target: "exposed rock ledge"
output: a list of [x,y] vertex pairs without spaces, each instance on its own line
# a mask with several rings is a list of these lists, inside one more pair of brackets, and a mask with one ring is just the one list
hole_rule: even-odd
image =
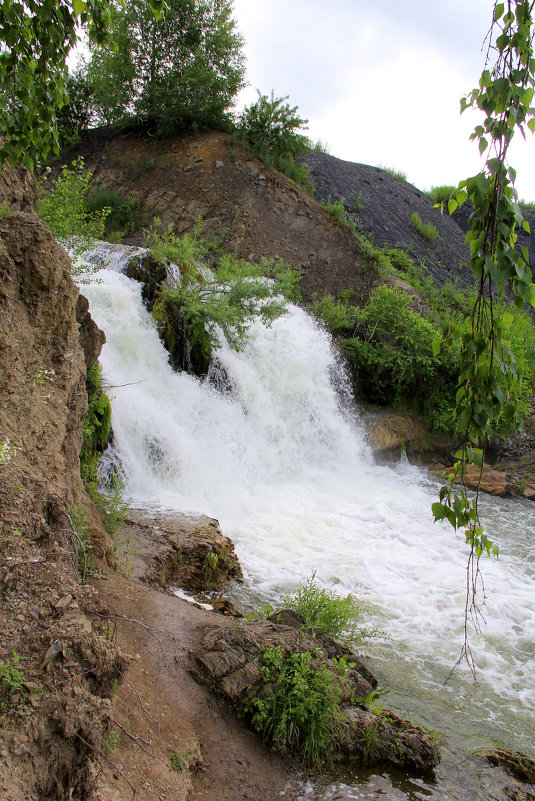
[[[377,685],[377,681],[357,656],[327,636],[317,632],[314,638],[304,631],[298,614],[284,610],[265,621],[256,623],[241,621],[239,626],[207,625],[200,645],[194,654],[200,669],[199,677],[240,711],[249,700],[255,697],[265,697],[266,688],[261,675],[262,659],[265,649],[280,647],[285,655],[297,651],[310,651],[314,657],[319,654],[333,674],[340,675],[335,660],[344,657],[353,667],[347,672],[342,699],[342,710],[344,717],[343,732],[338,743],[340,759],[353,760],[366,765],[383,764],[417,773],[428,772],[439,763],[438,747],[422,730],[390,711],[383,710],[378,715],[365,708],[363,702]],[[369,735],[373,732],[373,748]]]
[[222,534],[218,521],[206,516],[197,516],[180,513],[166,514],[162,513],[154,514],[146,510],[130,509],[122,534],[122,539],[130,539],[131,544],[135,545],[134,577],[160,587],[178,586],[192,593],[223,589],[231,580],[242,581],[242,571],[231,540]]
[[[364,414],[369,443],[377,459],[382,462],[391,463],[398,461],[403,452],[411,463],[425,466],[436,472],[440,477],[453,464],[456,447],[453,440],[445,436],[436,436],[427,431],[423,422],[417,415],[388,407],[371,407]],[[535,461],[532,449],[528,447],[525,453],[501,453],[494,464],[485,463],[482,475],[476,466],[468,466],[465,477],[467,486],[473,489],[479,488],[488,494],[500,496],[517,496],[535,500]],[[526,426],[528,434],[534,422],[529,417]]]

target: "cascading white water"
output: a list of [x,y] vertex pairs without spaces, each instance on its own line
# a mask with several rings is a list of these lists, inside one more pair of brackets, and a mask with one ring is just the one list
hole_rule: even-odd
[[433,525],[430,506],[436,498],[437,484],[423,471],[402,463],[395,470],[375,465],[354,411],[341,404],[339,388],[346,381],[333,353],[329,338],[301,309],[293,307],[269,329],[255,323],[245,352],[237,354],[223,344],[217,355],[231,384],[221,393],[209,382],[172,372],[150,317],[140,301],[140,286],[117,272],[101,272],[101,282],[82,288],[90,299],[91,313],[108,338],[100,358],[105,380],[111,387],[115,446],[126,470],[127,492],[135,505],[206,513],[219,519],[223,532],[233,539],[249,585],[258,597],[275,600],[317,570],[318,579],[368,601],[371,622],[388,635],[367,647],[375,671],[389,689],[388,703],[474,749],[498,739],[535,757],[535,735],[535,578],[533,505],[528,502],[485,500],[481,509],[501,547],[500,561],[484,560],[487,624],[471,644],[479,670],[477,687],[463,667],[442,687],[463,643],[466,553],[461,537],[446,525]]

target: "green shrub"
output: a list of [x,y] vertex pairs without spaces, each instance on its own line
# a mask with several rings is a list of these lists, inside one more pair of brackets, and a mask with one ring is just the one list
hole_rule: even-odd
[[182,772],[187,769],[189,764],[189,760],[191,756],[191,752],[188,748],[183,754],[176,752],[172,752],[170,755],[170,761],[171,767],[174,771],[178,772]]
[[442,185],[440,186],[432,186],[430,190],[425,193],[431,198],[435,204],[444,204],[448,202],[452,194],[456,191],[457,187],[448,185]]
[[398,180],[403,181],[407,181],[407,175],[404,171],[395,169],[391,167],[382,164],[377,167],[382,170]]
[[122,236],[127,236],[139,227],[139,199],[134,196],[127,199],[116,190],[105,187],[97,187],[86,196],[85,206],[89,214],[95,214],[107,208],[104,236],[109,239],[110,234],[120,232]]
[[360,630],[356,622],[360,612],[358,603],[350,594],[344,597],[337,595],[334,591],[323,588],[315,581],[316,572],[300,585],[296,592],[284,598],[282,606],[295,612],[303,618],[305,628],[313,633],[321,632],[344,644],[348,647],[367,638],[371,632]]
[[253,264],[226,254],[221,255],[216,263],[207,264],[203,260],[207,250],[201,240],[199,223],[192,233],[177,237],[170,226],[164,234],[157,233],[155,226],[146,233],[146,243],[158,263],[174,265],[174,282],[172,287],[162,283],[152,311],[161,337],[168,350],[175,369],[188,369],[202,375],[208,368],[212,349],[219,346],[218,329],[222,332],[230,346],[237,350],[244,348],[249,325],[257,317],[268,325],[286,311],[285,297],[296,298],[299,276],[283,260]]
[[82,428],[82,446],[80,454],[80,468],[81,476],[85,483],[96,483],[97,479],[96,471],[98,459],[103,452],[109,441],[111,422],[111,403],[102,386],[101,367],[96,361],[88,369],[86,375],[86,389],[88,397],[88,410]]
[[310,141],[302,132],[306,127],[307,120],[298,117],[297,108],[285,103],[288,97],[275,98],[273,90],[270,97],[259,92],[257,101],[244,109],[238,119],[237,127],[245,144],[249,145],[267,164],[281,171],[312,194],[313,188],[308,169],[305,165],[299,164],[299,158],[310,150]]
[[418,212],[414,212],[411,216],[410,221],[411,226],[424,238],[431,243],[435,241],[438,236],[438,230],[432,223],[428,222],[424,224]]
[[4,712],[12,701],[12,697],[20,693],[25,696],[25,684],[27,680],[24,674],[17,665],[20,661],[20,656],[13,650],[12,658],[5,660],[0,660],[0,712]]
[[[374,291],[365,307],[358,311],[355,336],[342,340],[342,347],[356,372],[360,386],[365,392],[368,399],[377,402],[411,407],[423,414],[432,428],[452,429],[454,423],[453,412],[458,372],[456,354],[450,349],[445,349],[436,356],[433,351],[433,341],[439,337],[439,333],[433,325],[411,309],[409,295],[391,287],[381,286]],[[444,405],[451,410],[444,420]]]
[[341,299],[336,299],[331,295],[324,295],[321,299],[315,298],[312,305],[312,311],[315,317],[323,321],[328,331],[332,334],[342,334],[349,336],[354,332],[358,311],[355,307],[354,309]]
[[322,204],[326,211],[333,216],[338,223],[348,230],[355,236],[356,234],[356,223],[348,214],[345,206],[345,202],[343,198],[334,202],[329,194],[327,201],[324,201]]
[[280,646],[275,648],[268,648],[264,651],[261,672],[265,693],[260,697],[255,697],[246,704],[243,711],[250,717],[252,726],[274,750],[282,752],[297,752],[304,764],[311,767],[320,767],[330,761],[342,736],[342,715],[339,708],[342,692],[342,678],[338,679],[327,667],[319,652],[315,653],[295,651],[286,656]]
[[[92,175],[91,171],[86,172],[83,159],[81,157],[71,163],[71,168],[63,164],[60,175],[50,185],[43,180],[39,184],[38,212],[41,218],[47,222],[53,234],[60,243],[78,255],[90,249],[98,239],[103,239],[105,224],[109,211],[108,207],[91,212],[86,209],[85,202]],[[83,271],[73,266],[73,274]]]

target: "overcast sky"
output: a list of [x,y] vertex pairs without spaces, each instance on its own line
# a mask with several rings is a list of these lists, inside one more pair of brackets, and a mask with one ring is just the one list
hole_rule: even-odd
[[[289,95],[290,104],[298,106],[301,116],[309,120],[309,137],[327,144],[330,154],[349,161],[388,166],[405,172],[409,181],[423,190],[440,184],[454,184],[480,170],[477,144],[469,142],[469,134],[482,118],[472,111],[460,116],[460,98],[477,84],[486,57],[483,42],[490,26],[493,0],[333,0],[234,0],[234,16],[245,41],[248,87],[243,93],[240,104],[254,102],[257,88],[264,94]],[[526,143],[520,139],[511,146],[509,162],[518,170],[516,186],[521,198],[535,201],[535,137],[528,132]]]

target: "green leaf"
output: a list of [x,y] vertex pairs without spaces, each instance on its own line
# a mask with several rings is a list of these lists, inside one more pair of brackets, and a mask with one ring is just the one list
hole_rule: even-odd
[[496,22],[503,16],[505,5],[504,3],[497,3],[495,7],[493,20]]
[[530,284],[527,288],[524,296],[527,301],[533,306],[535,307],[535,286],[534,284]]
[[528,126],[531,131],[531,132],[535,132],[535,118],[532,117],[532,118],[528,120]]
[[72,0],[74,13],[77,17],[81,15],[83,11],[85,11],[86,7],[86,3],[85,0]]
[[459,206],[459,207],[463,205],[466,201],[468,198],[468,193],[465,189],[459,188],[456,193],[456,199]]
[[452,215],[454,211],[458,208],[458,203],[456,199],[452,198],[450,198],[448,202],[448,212],[450,216]]

